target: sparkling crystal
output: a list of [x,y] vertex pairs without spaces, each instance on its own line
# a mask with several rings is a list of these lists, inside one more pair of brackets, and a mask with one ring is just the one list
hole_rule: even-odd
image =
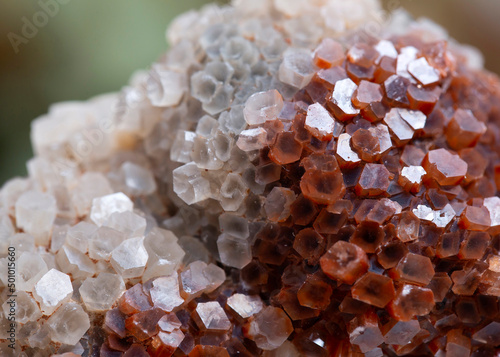
[[133,202],[124,194],[120,192],[119,193],[112,194],[93,199],[90,217],[95,224],[99,226],[103,225],[109,218],[113,213],[120,212],[132,211],[133,207]]
[[80,296],[88,311],[105,311],[110,309],[125,290],[125,285],[122,279],[119,275],[106,273],[101,273],[95,278],[87,278],[82,284],[79,289]]
[[292,323],[284,311],[278,308],[268,306],[263,309],[257,314],[253,316],[248,325],[247,337],[255,341],[258,347],[265,350],[272,350],[281,346],[286,340],[293,330]]
[[284,53],[282,62],[279,68],[279,79],[284,83],[300,89],[305,87],[313,77],[314,71],[311,54],[307,51],[302,49],[292,48]]
[[121,275],[123,279],[141,277],[144,272],[148,259],[148,254],[144,246],[144,238],[132,238],[122,242],[119,246],[112,251],[110,260],[111,264],[117,273]]
[[36,244],[43,245],[48,244],[52,227],[57,213],[56,200],[52,195],[35,191],[28,191],[21,195],[16,202],[15,207],[15,212],[16,224],[27,233],[35,237]]
[[73,289],[70,278],[69,276],[55,269],[51,269],[41,277],[35,285],[33,291],[33,295],[39,304],[41,310],[44,315],[50,315],[60,306],[71,299],[73,293]]
[[51,330],[51,336],[53,341],[63,343],[69,345],[75,345],[80,340],[90,327],[90,322],[89,317],[80,305],[72,302],[67,302],[58,309],[47,321],[47,323]]
[[218,302],[214,301],[212,302],[198,303],[196,309],[195,308],[196,315],[199,319],[199,327],[204,330],[210,330],[223,331],[227,330],[232,326],[226,314],[221,306]]
[[271,90],[271,91],[256,93],[251,96],[247,101],[243,112],[246,122],[250,125],[262,124],[267,121],[276,119],[283,108],[283,99],[280,93],[276,90]]
[[175,308],[179,306],[185,302],[180,295],[178,275],[175,271],[171,276],[157,278],[153,282],[153,287],[150,292],[152,301],[155,307],[159,308],[166,312],[171,312]]
[[305,128],[315,137],[323,141],[327,141],[331,139],[333,135],[334,127],[334,120],[330,114],[323,106],[318,103],[309,106],[305,123]]

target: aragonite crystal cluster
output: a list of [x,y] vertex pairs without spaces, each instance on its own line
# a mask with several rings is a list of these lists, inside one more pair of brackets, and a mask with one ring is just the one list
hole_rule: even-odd
[[[32,140],[36,156],[28,162],[29,177],[10,180],[0,191],[1,296],[2,303],[0,356],[99,356],[105,357],[180,356],[204,357],[255,356],[276,357],[367,356],[498,356],[500,352],[500,140],[500,84],[498,78],[484,71],[477,53],[450,40],[444,30],[426,20],[414,21],[402,12],[383,22],[376,0],[241,0],[223,8],[213,5],[179,16],[166,33],[172,48],[147,72],[138,72],[123,91],[82,102],[58,103],[33,123]],[[16,260],[15,309],[8,297],[8,251],[14,249]],[[9,330],[12,315],[16,322],[14,343]]]

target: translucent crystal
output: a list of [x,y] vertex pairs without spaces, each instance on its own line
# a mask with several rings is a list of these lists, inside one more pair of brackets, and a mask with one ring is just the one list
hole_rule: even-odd
[[121,212],[132,211],[133,207],[133,202],[123,193],[120,192],[101,197],[93,199],[92,206],[90,216],[91,220],[97,225],[100,226],[104,224],[114,212]]
[[287,84],[300,89],[305,87],[311,80],[314,74],[314,69],[312,61],[312,56],[310,52],[302,49],[294,48],[286,50],[283,56],[283,60],[279,68],[279,77],[280,81]]
[[92,204],[92,200],[95,198],[107,195],[113,193],[109,182],[105,176],[101,173],[95,172],[85,172],[80,178],[77,184],[70,192],[72,203],[78,216],[89,215]]
[[133,238],[145,236],[144,235],[147,223],[145,218],[140,216],[137,214],[130,211],[125,211],[123,212],[118,212],[112,213],[103,225],[103,226],[111,228],[120,232],[124,233],[127,238]]
[[338,139],[337,150],[337,154],[341,160],[341,164],[345,166],[351,166],[356,164],[360,162],[361,160],[356,152],[353,151],[350,144],[351,140],[351,136],[346,133],[340,135]]
[[323,106],[318,103],[309,106],[305,123],[305,127],[312,135],[320,140],[325,141],[329,140],[333,137],[334,124],[334,120],[330,114]]
[[61,306],[47,321],[47,323],[51,330],[51,336],[53,341],[69,345],[76,345],[90,327],[90,321],[88,316],[80,305],[72,302],[68,302]]
[[147,84],[148,96],[152,104],[156,106],[167,107],[177,105],[179,103],[187,89],[187,79],[185,74],[163,68],[158,64],[151,69]]
[[375,48],[381,57],[397,58],[398,54],[398,53],[392,42],[387,40],[380,40],[375,46]]
[[17,290],[28,291],[32,291],[35,284],[48,270],[46,263],[40,255],[36,253],[26,252],[21,254],[18,260],[17,265],[18,280],[16,282],[16,286]]
[[125,285],[122,278],[119,275],[106,273],[101,273],[95,278],[87,278],[82,284],[79,289],[80,296],[88,311],[105,311],[110,309],[125,290]]
[[292,333],[293,329],[292,323],[284,311],[275,307],[268,306],[264,308],[249,321],[248,328],[247,337],[255,341],[258,347],[264,350],[272,350],[278,348],[287,340],[288,336]]
[[65,242],[69,245],[83,253],[87,253],[88,251],[89,242],[90,238],[95,232],[99,228],[95,225],[90,223],[85,222],[81,222],[68,229]]
[[111,257],[111,252],[116,248],[127,238],[125,234],[110,227],[102,226],[95,231],[90,238],[89,245],[89,257],[96,260],[102,260],[109,261]]
[[271,221],[280,222],[285,221],[289,216],[291,212],[290,208],[291,204],[295,201],[296,197],[295,193],[292,190],[280,187],[275,187],[269,194],[266,199],[264,206],[264,209],[268,217]]
[[173,183],[174,191],[182,200],[188,204],[192,204],[200,202],[210,197],[211,193],[209,181],[202,176],[201,171],[195,163],[191,162],[178,168],[173,171]]
[[178,239],[172,232],[155,227],[147,235],[144,240],[144,244],[149,256],[146,269],[141,280],[146,281],[152,278],[165,275],[165,276],[170,275],[178,268],[184,257],[185,253],[178,243]]
[[330,102],[333,106],[334,112],[337,118],[341,120],[345,120],[354,116],[358,114],[359,110],[353,107],[352,98],[357,88],[357,86],[351,79],[347,78],[336,82],[333,92],[331,95]]
[[227,305],[240,317],[244,319],[249,318],[254,315],[260,312],[264,306],[262,301],[259,296],[251,296],[243,294],[235,294],[227,299]]
[[222,284],[225,279],[225,274],[222,269],[213,264],[208,265],[204,262],[200,261],[195,261],[190,263],[186,270],[181,273],[181,279],[183,295],[187,296],[187,300],[190,300],[204,293],[210,293]]
[[126,240],[111,252],[111,264],[117,273],[121,275],[124,279],[141,277],[143,275],[148,259],[148,254],[144,246],[144,238],[133,238]]
[[260,127],[258,128],[249,129],[241,132],[238,138],[237,145],[241,150],[245,151],[249,151],[261,149],[266,144],[267,134],[266,130]]
[[121,172],[124,176],[124,180],[127,191],[130,195],[148,195],[153,193],[156,189],[156,183],[152,174],[151,171],[133,163],[129,162],[125,162],[121,167]]
[[236,268],[240,269],[246,266],[251,261],[252,257],[251,248],[249,242],[232,236],[225,233],[220,235],[217,241],[217,245],[221,261],[225,264]]
[[223,309],[218,302],[214,301],[215,302],[198,303],[198,304],[195,310],[197,315],[200,321],[199,327],[204,330],[213,330],[224,331],[230,329],[231,324],[226,314]]
[[233,173],[229,173],[226,177],[220,189],[221,200],[220,203],[224,210],[229,211],[236,211],[240,207],[248,193],[248,189],[240,175]]
[[393,134],[395,139],[399,142],[406,142],[412,139],[414,134],[413,130],[401,116],[399,109],[394,108],[385,116],[384,121],[387,125]]
[[429,65],[428,61],[423,57],[422,57],[412,61],[408,64],[408,72],[418,80],[424,86],[433,84],[438,82],[440,78],[439,73],[436,69]]
[[44,315],[50,315],[60,306],[65,302],[69,301],[73,293],[73,289],[70,277],[67,275],[55,269],[52,269],[44,274],[40,280],[35,285],[33,291],[33,295],[39,304],[41,310]]
[[96,268],[95,264],[87,255],[76,249],[70,246],[64,245],[58,252],[56,256],[56,262],[63,272],[70,274],[75,278],[84,278],[92,276],[95,274]]
[[276,90],[271,90],[271,91],[255,93],[247,100],[243,113],[246,121],[249,125],[258,125],[270,120],[275,120],[278,116],[283,108],[283,99],[280,93]]
[[15,317],[15,321],[21,324],[24,324],[30,321],[37,321],[42,315],[38,306],[35,300],[27,293],[23,291],[17,291],[14,299],[6,299],[2,306],[3,311],[5,317]]
[[175,272],[169,276],[163,277],[158,278],[153,281],[153,286],[150,292],[152,301],[155,307],[159,308],[166,312],[171,312],[175,308],[179,306],[184,303],[184,299],[181,298],[180,293],[179,284],[179,280],[177,272]]
[[193,144],[193,149],[191,153],[191,157],[192,159],[200,169],[215,170],[221,169],[224,164],[224,162],[217,157],[215,148],[213,140],[209,140],[201,137],[195,137]]
[[57,211],[56,201],[52,195],[35,191],[28,191],[20,196],[15,205],[15,210],[16,224],[27,233],[32,235],[38,245],[47,245],[49,241],[52,225],[56,217]]
[[191,162],[191,154],[196,136],[195,132],[181,130],[178,131],[172,144],[172,147],[170,151],[170,159],[175,162],[186,163]]
[[226,233],[236,238],[245,239],[249,236],[249,226],[248,221],[244,218],[236,214],[228,213],[224,213],[219,216],[219,223],[221,232]]

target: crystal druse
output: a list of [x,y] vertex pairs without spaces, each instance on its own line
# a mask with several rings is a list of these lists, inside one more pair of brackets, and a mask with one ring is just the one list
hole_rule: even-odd
[[[414,20],[402,11],[386,17],[376,0],[237,0],[226,6],[210,5],[177,18],[166,33],[171,49],[146,71],[138,72],[120,93],[101,96],[88,101],[56,104],[32,125],[32,142],[36,156],[27,163],[29,177],[12,179],[0,189],[0,355],[33,357],[250,356],[280,357],[363,356],[497,356],[500,351],[500,121],[500,81],[483,69],[478,51],[457,44],[443,29],[427,20]],[[8,288],[8,247],[16,256],[16,286],[14,314]],[[9,340],[10,316],[16,316],[15,341]]]

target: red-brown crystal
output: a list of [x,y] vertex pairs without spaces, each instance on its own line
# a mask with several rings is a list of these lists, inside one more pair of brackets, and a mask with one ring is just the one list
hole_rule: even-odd
[[[251,245],[251,260],[240,270],[223,265],[227,278],[220,288],[197,296],[167,315],[154,307],[147,293],[152,282],[131,286],[104,318],[102,354],[112,356],[237,356],[436,356],[496,356],[500,342],[499,306],[500,286],[500,205],[496,196],[500,187],[500,86],[497,77],[468,68],[464,55],[447,47],[446,41],[429,42],[433,32],[424,28],[419,32],[378,42],[372,38],[350,37],[345,43],[325,38],[313,53],[312,61],[318,70],[307,85],[292,97],[287,95],[282,113],[259,126],[264,131],[261,151],[249,154],[253,161],[242,176],[251,192],[248,199],[234,214],[248,221],[247,237],[241,243]],[[213,243],[218,237],[220,207],[210,199],[200,205],[206,211],[200,231],[191,234],[205,243],[211,253],[217,253]],[[211,331],[200,324],[195,307],[208,302],[218,302],[228,319],[222,330]],[[237,293],[262,302],[249,318],[236,317],[226,301]]]

